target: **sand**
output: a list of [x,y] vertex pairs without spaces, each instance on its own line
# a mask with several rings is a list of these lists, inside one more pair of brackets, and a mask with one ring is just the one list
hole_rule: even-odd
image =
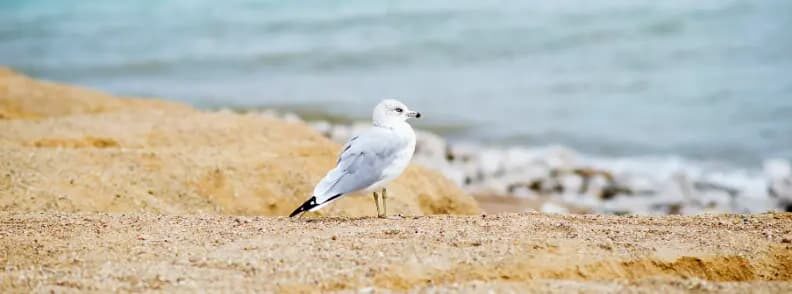
[[542,203],[483,196],[481,205],[438,173],[414,165],[389,186],[390,212],[404,217],[392,219],[371,218],[376,209],[367,195],[352,195],[302,219],[282,218],[307,197],[315,182],[334,164],[339,147],[302,123],[292,123],[260,115],[201,111],[182,104],[149,99],[121,98],[88,89],[40,81],[0,68],[0,268],[0,293],[31,292],[103,292],[120,291],[193,292],[205,291],[246,292],[390,292],[416,291],[517,292],[749,292],[792,293],[792,214],[645,217],[576,215],[565,216],[534,213],[481,215],[481,209],[505,212],[540,207]]
[[379,291],[460,290],[482,292],[487,290],[560,292],[645,291],[678,292],[693,290],[700,292],[792,292],[792,213],[782,213],[747,216],[735,215],[689,217],[629,217],[578,215],[563,216],[534,213],[470,216],[428,216],[389,220],[372,218],[309,218],[210,216],[167,216],[147,214],[64,214],[42,213],[25,214],[3,213],[0,217],[0,263],[7,269],[0,276],[1,292],[94,291],[150,291],[178,292],[209,291],[278,291],[301,292],[374,290]]
[[[304,123],[292,123],[261,115],[199,111],[185,105],[150,99],[121,98],[88,89],[35,80],[0,68],[0,197],[0,211],[35,212],[145,212],[163,214],[286,215],[310,197],[314,185],[335,163],[341,146],[330,141]],[[438,214],[474,214],[480,212],[476,202],[439,173],[412,164],[401,177],[389,185],[389,213],[415,215]],[[314,214],[340,216],[376,216],[376,208],[371,195],[353,194]]]

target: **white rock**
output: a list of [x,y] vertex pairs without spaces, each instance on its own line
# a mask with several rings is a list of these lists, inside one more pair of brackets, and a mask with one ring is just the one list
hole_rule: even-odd
[[511,191],[510,195],[515,197],[527,199],[537,199],[540,195],[535,192],[527,187],[523,186],[520,186]]
[[695,191],[696,196],[693,200],[693,204],[700,206],[707,209],[713,209],[717,211],[729,211],[733,205],[732,198],[729,194],[722,191]]
[[285,113],[282,118],[284,120],[291,123],[298,123],[303,122],[301,118],[297,115],[294,113]]
[[510,148],[506,150],[504,155],[505,159],[503,163],[504,169],[509,171],[514,170],[518,170],[531,165],[535,165],[536,156],[522,148]]
[[624,213],[649,214],[661,214],[665,212],[657,210],[666,204],[650,197],[614,197],[613,199],[606,201],[598,208],[601,212],[612,213]]
[[767,198],[763,198],[755,199],[757,198],[738,197],[735,201],[735,206],[733,212],[738,213],[756,213],[765,212],[771,210],[783,210],[783,207],[779,207],[779,203],[777,199]]
[[551,202],[547,202],[542,205],[541,210],[542,212],[546,213],[561,214],[565,214],[570,213],[568,209],[562,206],[555,204]]
[[501,154],[496,150],[490,149],[486,149],[479,153],[478,160],[480,170],[482,174],[487,175],[492,175],[498,172],[502,167]]
[[462,143],[460,144],[456,144],[449,146],[450,152],[453,156],[455,161],[465,161],[470,160],[477,156],[480,152],[481,148],[477,146],[469,144]]
[[422,131],[416,131],[417,140],[416,145],[416,153],[428,157],[434,157],[440,160],[445,160],[446,155],[446,151],[447,145],[445,140],[441,137],[437,135],[428,132]]
[[279,117],[277,112],[275,110],[269,109],[265,109],[258,111],[258,114],[265,117],[271,118],[275,118]]
[[347,141],[348,139],[352,137],[352,130],[350,127],[344,126],[336,126],[332,128],[332,129],[329,133],[332,140],[338,143],[343,143]]
[[215,111],[215,113],[222,114],[231,114],[235,113],[234,111],[228,108],[222,108],[220,109]]
[[584,194],[586,193],[580,193],[583,183],[583,179],[577,175],[571,174],[566,174],[558,178],[560,184],[564,187],[564,194],[573,194],[575,195]]
[[329,134],[332,128],[332,126],[329,122],[325,121],[315,121],[317,122],[313,122],[310,124],[312,128],[325,135]]
[[559,146],[554,146],[546,149],[542,157],[543,157],[544,161],[549,167],[557,169],[568,169],[574,166],[574,164],[577,160],[577,154],[572,150],[568,148]]

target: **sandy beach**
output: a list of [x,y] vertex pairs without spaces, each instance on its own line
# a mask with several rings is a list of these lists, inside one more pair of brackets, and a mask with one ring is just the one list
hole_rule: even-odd
[[734,292],[787,293],[792,291],[792,213],[732,214],[651,217],[641,216],[568,215],[527,212],[513,214],[496,213],[538,206],[528,201],[495,197],[474,199],[439,173],[414,164],[390,186],[393,219],[374,219],[375,209],[367,195],[353,195],[299,220],[282,217],[306,198],[312,186],[334,162],[339,146],[303,122],[291,122],[263,115],[200,111],[185,105],[151,99],[121,98],[82,88],[40,81],[3,69],[0,73],[0,211],[0,293],[37,292],[194,292],[198,291],[247,292],[401,292],[405,291],[478,292]]
[[[199,111],[185,105],[157,100],[120,98],[92,90],[35,80],[8,70],[0,70],[0,140],[0,162],[3,172],[0,182],[0,209],[4,211],[111,212],[147,212],[164,214],[285,215],[308,198],[314,184],[335,164],[340,147],[303,123],[285,121],[266,116]],[[443,213],[474,214],[480,211],[474,199],[437,172],[414,165],[388,187],[393,196],[389,208],[393,214],[418,215]],[[316,214],[338,216],[368,216],[377,214],[370,195],[357,194],[342,199]]]
[[174,292],[214,291],[234,292],[417,291],[590,292],[726,292],[783,293],[792,291],[792,213],[687,217],[655,217],[565,216],[534,213],[498,215],[409,217],[397,220],[366,218],[309,218],[210,216],[166,216],[147,214],[21,214],[3,213],[0,217],[0,257],[5,269],[0,278],[2,292],[96,291],[151,291]]

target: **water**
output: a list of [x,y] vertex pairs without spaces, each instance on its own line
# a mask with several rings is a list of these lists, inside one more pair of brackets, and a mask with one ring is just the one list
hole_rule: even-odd
[[399,97],[424,113],[430,123],[471,126],[460,136],[499,144],[566,145],[587,153],[608,156],[678,156],[695,160],[722,162],[742,167],[758,167],[763,158],[792,158],[792,49],[792,0],[560,1],[391,1],[386,4],[372,1],[173,1],[5,0],[0,3],[0,62],[36,77],[100,88],[117,94],[174,98],[204,107],[222,106],[311,105],[335,113],[364,117],[380,97]]

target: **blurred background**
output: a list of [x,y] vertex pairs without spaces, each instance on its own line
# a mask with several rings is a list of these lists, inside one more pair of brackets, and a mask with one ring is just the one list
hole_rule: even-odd
[[[425,127],[434,128],[451,141],[474,141],[497,146],[565,146],[594,158],[644,158],[643,162],[670,161],[675,169],[682,165],[709,166],[732,173],[724,181],[735,184],[762,173],[764,160],[792,158],[792,39],[792,0],[554,1],[289,1],[209,0],[173,1],[5,0],[0,3],[0,62],[35,77],[92,87],[118,94],[174,99],[207,108],[232,107],[252,108],[271,107],[317,111],[358,119],[368,118],[371,107],[380,99],[396,97],[426,114]],[[649,163],[644,170],[657,168]]]

